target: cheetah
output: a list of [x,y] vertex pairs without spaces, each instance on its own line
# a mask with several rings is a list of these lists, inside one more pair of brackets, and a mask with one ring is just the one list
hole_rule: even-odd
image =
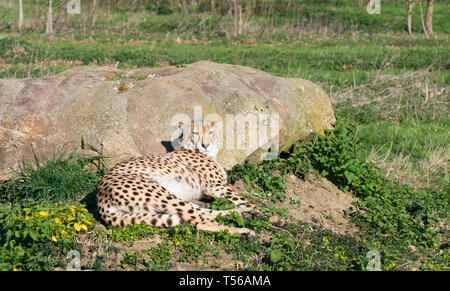
[[[194,121],[190,124],[179,124],[180,135],[179,140],[180,149],[172,151],[160,156],[149,156],[137,157],[119,163],[110,169],[106,174],[99,178],[97,185],[97,203],[99,213],[104,222],[113,226],[123,226],[133,224],[147,223],[152,226],[167,227],[172,227],[186,222],[194,225],[197,229],[207,231],[218,231],[227,230],[231,233],[238,233],[244,236],[255,237],[255,231],[245,228],[232,227],[219,224],[214,219],[218,214],[225,215],[236,211],[245,217],[258,215],[255,205],[238,195],[227,182],[226,173],[216,160],[219,147],[219,140],[215,122]],[[190,201],[199,200],[205,197],[229,197],[237,209],[227,210],[210,210]]]

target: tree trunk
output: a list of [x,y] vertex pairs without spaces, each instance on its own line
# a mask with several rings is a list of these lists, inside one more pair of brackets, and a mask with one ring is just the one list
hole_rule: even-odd
[[187,1],[186,0],[182,0],[182,4],[183,14],[187,15],[188,13]]
[[426,38],[430,37],[428,35],[428,33],[424,22],[423,13],[422,3],[420,1],[419,5],[420,11],[421,21],[424,33]]
[[91,13],[91,26],[95,26],[96,20],[96,14],[97,4],[97,0],[92,0]]
[[21,0],[19,0],[19,19],[18,26],[19,32],[21,32],[23,24],[23,1]]
[[214,14],[216,13],[215,0],[211,0],[211,13]]
[[428,35],[432,36],[434,35],[433,28],[433,23],[432,25],[433,17],[433,12],[434,0],[427,0],[427,4],[426,15],[425,25]]
[[242,14],[242,3],[239,3],[238,7],[239,13],[239,19],[238,34],[242,34],[243,21]]
[[233,36],[236,38],[238,35],[238,9],[237,0],[233,0],[234,19],[234,29]]
[[408,9],[407,20],[407,24],[408,34],[411,35],[412,35],[412,16],[414,3],[413,0],[409,0],[408,3]]
[[49,5],[47,17],[47,21],[46,34],[53,34],[53,27],[52,10],[52,0],[49,0]]

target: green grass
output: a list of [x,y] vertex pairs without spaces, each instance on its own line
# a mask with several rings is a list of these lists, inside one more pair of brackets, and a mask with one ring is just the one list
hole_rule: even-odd
[[411,163],[418,163],[432,144],[438,147],[446,147],[450,142],[448,129],[450,126],[450,119],[444,119],[433,122],[423,122],[419,123],[413,122],[406,122],[399,124],[392,123],[385,121],[373,124],[363,125],[359,127],[358,138],[364,146],[362,150],[362,157],[367,156],[373,148],[368,146],[372,145],[381,154],[389,152],[395,156],[400,154],[409,155]]
[[447,172],[449,153],[449,133],[448,135],[449,122],[448,118],[439,120],[422,122],[405,122],[398,124],[385,121],[369,124],[359,126],[358,135],[362,145],[359,150],[358,155],[360,159],[370,159],[378,163],[383,167],[387,169],[393,169],[392,178],[396,178],[403,183],[408,183],[413,186],[435,192],[443,191],[449,182],[448,172]]
[[[0,77],[15,77],[40,76],[66,69],[68,65],[46,66],[50,60],[60,60],[79,61],[85,64],[95,63],[102,64],[112,64],[119,62],[119,68],[148,67],[158,66],[160,62],[169,60],[175,64],[187,64],[202,60],[210,60],[215,62],[224,63],[238,64],[257,68],[281,77],[301,77],[330,85],[341,86],[359,85],[383,71],[391,72],[395,74],[427,68],[431,68],[434,79],[442,79],[445,84],[449,82],[449,76],[444,67],[450,57],[450,51],[430,42],[410,47],[390,49],[383,48],[383,43],[372,42],[362,45],[355,41],[348,46],[347,40],[341,39],[334,43],[326,43],[310,41],[306,43],[298,42],[274,46],[269,44],[229,46],[227,42],[208,45],[198,44],[185,44],[175,45],[171,43],[147,44],[136,46],[127,45],[113,46],[102,44],[88,44],[69,41],[47,42],[41,42],[37,50],[36,42],[10,38],[6,40],[0,40],[0,55],[9,63],[0,70]],[[34,58],[38,51],[38,63],[43,62],[44,67],[30,63],[30,59]],[[350,71],[343,68],[352,66]]]
[[[24,203],[24,200],[31,201],[64,201],[73,200],[77,198],[82,194],[86,194],[95,189],[98,178],[104,170],[104,165],[101,157],[94,157],[90,158],[82,157],[73,153],[65,157],[62,156],[51,159],[45,158],[40,161],[35,161],[35,165],[29,164],[22,170],[17,172],[12,179],[0,185],[1,201],[8,201],[14,203]],[[97,167],[98,171],[94,172],[89,169],[87,165],[93,165]]]

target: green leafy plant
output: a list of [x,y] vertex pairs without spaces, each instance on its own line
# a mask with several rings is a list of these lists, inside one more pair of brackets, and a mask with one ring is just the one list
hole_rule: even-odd
[[65,203],[48,203],[36,204],[25,207],[14,206],[6,207],[0,213],[0,251],[2,259],[0,266],[0,270],[50,270],[64,261],[64,257],[66,250],[74,248],[73,236],[77,233],[87,232],[95,222],[92,216],[83,205],[73,205]]
[[127,268],[130,266],[134,266],[138,263],[138,259],[142,256],[141,255],[138,251],[133,251],[135,252],[130,252],[124,253],[123,257],[121,261],[121,267],[123,268]]
[[156,271],[167,270],[171,268],[170,260],[172,256],[172,251],[167,242],[163,242],[157,247],[151,248],[143,252],[149,257],[144,259],[143,265],[145,270],[152,271]]
[[225,198],[215,198],[215,199],[211,204],[210,208],[214,210],[225,210],[234,209],[235,207],[235,205],[228,199],[224,197]]
[[236,165],[228,175],[228,182],[233,183],[241,179],[245,182],[249,190],[255,194],[271,200],[285,200],[284,190],[286,189],[285,179],[281,176],[273,174],[275,169],[272,163],[264,163],[260,165],[255,164],[251,164],[247,161],[242,165]]
[[124,227],[113,227],[109,228],[108,234],[111,239],[116,242],[126,242],[131,243],[143,238],[148,237],[152,237],[153,235],[161,233],[163,231],[161,228],[150,226],[147,224],[143,223],[141,224],[128,225]]
[[35,242],[40,242],[66,240],[71,239],[76,232],[87,231],[94,222],[94,220],[92,216],[83,205],[72,205],[64,203],[47,203],[45,204],[22,208],[16,207],[0,216],[0,227],[2,235],[2,241],[4,245],[13,246],[19,244],[24,246],[29,245]]

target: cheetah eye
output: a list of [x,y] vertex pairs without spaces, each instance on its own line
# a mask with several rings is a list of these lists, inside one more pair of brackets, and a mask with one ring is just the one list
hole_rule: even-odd
[[192,134],[199,135],[199,132],[192,132],[194,133]]
[[210,131],[209,134],[213,134],[214,132],[215,131]]

